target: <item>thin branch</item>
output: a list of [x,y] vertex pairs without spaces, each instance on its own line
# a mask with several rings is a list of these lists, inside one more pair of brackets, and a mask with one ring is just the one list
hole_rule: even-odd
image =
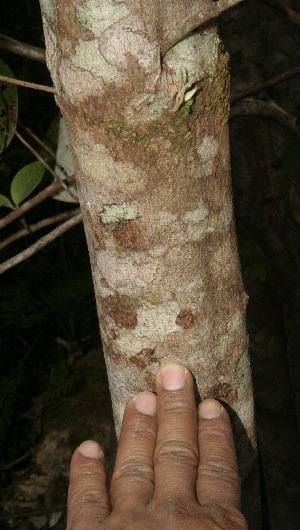
[[17,79],[1,75],[0,76],[0,81],[2,81],[10,83],[28,88],[34,89],[55,94],[56,91],[55,91],[54,87],[43,85],[33,83],[21,80],[17,80]]
[[14,467],[25,460],[27,460],[31,455],[32,457],[32,452],[31,450],[27,452],[13,461],[9,462],[10,463],[0,465],[0,471],[3,472],[7,471],[13,467]]
[[26,44],[18,41],[2,34],[0,34],[0,48],[8,51],[20,56],[37,61],[44,63],[46,63],[45,50],[41,48]]
[[22,237],[24,237],[50,225],[70,218],[80,213],[81,209],[80,208],[76,208],[71,210],[62,212],[56,215],[49,218],[44,219],[33,224],[29,225],[27,229],[25,228],[13,234],[9,237],[1,241],[0,242],[0,251]]
[[269,88],[273,86],[281,83],[287,80],[300,74],[300,66],[293,69],[283,73],[277,76],[266,81],[252,86],[248,88],[244,91],[232,96],[231,101],[231,105],[234,105],[236,102],[256,94]]
[[39,154],[25,139],[18,131],[16,128],[15,133],[17,137],[27,148],[42,164],[52,175],[56,181],[60,180],[58,176],[55,172]]
[[78,197],[73,194],[73,193],[59,176],[44,160],[39,154],[24,138],[17,130],[15,130],[15,134],[17,137],[29,150],[44,166],[53,176],[55,180],[61,182],[62,186],[68,193],[75,202],[78,202]]
[[291,132],[299,137],[299,130],[297,126],[297,121],[295,117],[289,114],[283,109],[273,102],[270,102],[249,98],[242,101],[231,108],[230,115],[230,119],[243,116],[252,116],[254,115],[274,119],[280,123]]
[[[47,198],[53,196],[63,188],[61,180],[58,182],[54,182],[37,194],[25,202],[16,209],[11,212],[0,220],[0,229],[3,228],[23,215],[34,207],[41,203]],[[66,179],[67,184],[72,184],[76,182],[75,176],[72,176]]]
[[41,238],[36,242],[22,252],[11,258],[6,261],[0,265],[0,274],[4,273],[11,268],[24,261],[46,246],[51,242],[68,230],[76,225],[82,221],[82,214],[78,214],[67,221],[55,229],[51,232]]
[[300,14],[295,11],[281,2],[277,0],[264,0],[265,3],[277,9],[283,13],[292,21],[297,24],[300,24]]
[[54,151],[44,142],[29,128],[26,126],[18,119],[18,125],[20,125],[36,142],[55,160],[56,160],[56,155]]
[[185,20],[181,21],[173,28],[164,35],[160,44],[161,54],[163,56],[177,43],[198,27],[211,20],[217,17],[220,13],[238,3],[241,0],[234,0],[236,1],[228,0],[210,1],[204,0],[199,7],[199,11],[197,13]]

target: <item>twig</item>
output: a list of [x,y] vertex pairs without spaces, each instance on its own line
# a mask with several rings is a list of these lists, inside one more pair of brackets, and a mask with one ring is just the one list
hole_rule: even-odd
[[[54,182],[37,194],[25,202],[17,208],[0,220],[0,229],[3,228],[23,215],[31,209],[36,206],[42,202],[47,198],[55,194],[63,188],[61,181],[57,182]],[[67,184],[71,184],[76,181],[75,176],[72,176],[66,179]]]
[[232,96],[231,101],[231,105],[234,105],[236,102],[256,94],[269,88],[273,86],[281,83],[295,76],[300,74],[300,66],[293,69],[283,73],[277,76],[266,81],[252,86],[248,88],[244,91]]
[[0,250],[1,250],[13,243],[15,241],[29,234],[31,234],[45,227],[75,216],[81,212],[80,208],[76,208],[71,210],[62,212],[56,215],[49,218],[44,219],[33,224],[29,225],[27,229],[25,228],[13,234],[9,237],[5,239],[0,242]]
[[265,0],[263,1],[272,7],[273,7],[277,9],[283,13],[292,21],[297,24],[300,24],[300,14],[295,11],[281,2],[277,0]]
[[55,229],[51,232],[41,238],[36,242],[22,252],[11,258],[6,261],[0,265],[0,274],[1,274],[25,260],[27,259],[44,247],[68,230],[76,225],[82,221],[82,214],[78,214],[67,221]]
[[18,119],[18,125],[20,125],[36,142],[55,160],[56,160],[56,155],[52,149],[35,134],[31,129],[26,126]]
[[0,34],[0,48],[29,59],[35,60],[46,64],[45,50],[41,48],[26,44],[18,41],[2,34]]
[[56,92],[54,88],[49,86],[37,84],[21,80],[17,80],[17,79],[1,75],[0,76],[0,81],[2,81],[10,83],[28,88],[34,89],[51,93],[55,94],[54,93]]
[[30,450],[18,458],[13,461],[8,463],[9,464],[2,464],[0,467],[0,471],[3,472],[7,471],[13,467],[14,467],[20,463],[27,459],[32,455],[32,451]]
[[39,154],[24,138],[17,130],[15,130],[15,134],[17,137],[28,149],[44,166],[53,176],[55,180],[61,182],[62,186],[68,193],[75,202],[78,202],[78,197],[76,197],[64,182],[59,176],[51,167],[50,165],[46,163],[42,157]]
[[295,117],[289,114],[283,109],[273,102],[272,101],[268,102],[266,101],[249,98],[242,101],[231,108],[230,115],[230,119],[242,116],[253,116],[253,115],[275,119],[294,134],[296,134],[299,138],[299,130],[297,126],[297,121]]

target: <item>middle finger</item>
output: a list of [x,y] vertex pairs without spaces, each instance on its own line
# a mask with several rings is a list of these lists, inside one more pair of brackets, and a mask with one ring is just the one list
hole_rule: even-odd
[[195,487],[199,457],[197,435],[197,418],[192,375],[183,365],[172,363],[163,366],[159,371],[157,377],[157,412],[158,426],[156,447],[154,457],[155,487],[154,498],[159,504],[159,499],[172,501],[179,498],[183,501],[195,499]]

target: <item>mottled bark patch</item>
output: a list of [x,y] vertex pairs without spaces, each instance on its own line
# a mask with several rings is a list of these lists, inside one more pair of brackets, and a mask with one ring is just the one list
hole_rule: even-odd
[[155,349],[145,348],[138,353],[130,358],[130,361],[137,366],[141,368],[146,368],[150,364],[156,360],[154,356]]
[[183,309],[180,312],[177,316],[176,320],[176,324],[184,329],[187,329],[193,326],[195,321],[195,317],[194,316],[190,310]]
[[228,382],[218,382],[210,388],[209,393],[210,396],[217,399],[223,399],[227,402],[230,395],[230,403],[235,401],[236,393],[234,389],[232,387]]
[[106,246],[103,235],[102,231],[99,231],[96,226],[95,231],[95,238],[99,246],[98,248],[102,250],[106,250]]
[[140,233],[139,228],[135,222],[128,222],[124,221],[119,224],[112,232],[113,236],[118,243],[120,245],[126,248],[135,249],[138,245]]
[[128,297],[124,296],[117,295],[115,296],[109,296],[102,300],[102,304],[104,312],[108,313],[118,327],[121,328],[134,329],[138,323],[137,310],[136,306],[132,302]]
[[135,219],[138,217],[140,217],[138,209],[136,205],[125,202],[120,204],[107,204],[103,206],[102,210],[98,213],[98,217],[100,222],[102,226],[113,224],[117,224],[123,222],[121,221],[126,221]]
[[124,328],[133,329],[136,327],[137,323],[137,317],[136,313],[134,313],[127,311],[112,311],[111,310],[110,315],[115,322],[117,326]]

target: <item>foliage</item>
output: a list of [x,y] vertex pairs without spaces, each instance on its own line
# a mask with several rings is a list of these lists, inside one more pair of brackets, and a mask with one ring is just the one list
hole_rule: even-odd
[[13,179],[11,185],[11,196],[14,203],[17,206],[29,196],[33,192],[40,182],[43,177],[44,173],[44,167],[41,162],[35,161],[25,166],[19,170]]
[[[6,206],[14,210],[14,205],[17,206],[27,198],[35,189],[39,184],[43,177],[44,173],[44,167],[40,161],[36,161],[26,165],[19,170],[12,180],[10,189],[11,193],[12,203],[8,198],[3,195],[0,195],[0,206]],[[13,206],[12,201],[14,204]]]

